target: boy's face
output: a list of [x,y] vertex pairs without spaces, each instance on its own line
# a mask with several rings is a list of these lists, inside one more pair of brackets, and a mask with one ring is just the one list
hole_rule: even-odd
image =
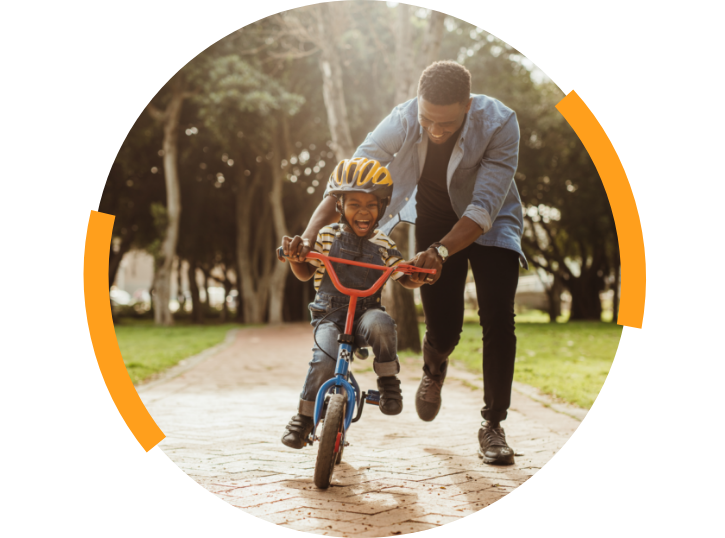
[[375,195],[366,193],[351,192],[343,195],[343,213],[353,232],[358,236],[362,237],[368,234],[377,220],[379,212],[379,200]]

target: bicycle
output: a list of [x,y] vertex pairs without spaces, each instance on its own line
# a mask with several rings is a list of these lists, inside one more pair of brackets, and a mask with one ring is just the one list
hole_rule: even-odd
[[[319,445],[314,474],[315,487],[326,490],[330,485],[335,465],[341,463],[344,447],[348,445],[346,435],[351,424],[360,420],[365,403],[379,406],[380,396],[379,391],[370,389],[362,392],[349,367],[355,353],[362,359],[367,358],[367,349],[359,350],[355,348],[352,332],[357,299],[371,296],[378,291],[394,272],[435,274],[436,269],[426,269],[407,264],[399,264],[394,267],[387,267],[328,256],[312,251],[305,258],[321,260],[336,289],[350,298],[344,332],[338,336],[339,347],[334,377],[326,381],[320,388],[316,397],[312,431],[305,443],[311,446],[318,440]],[[383,271],[378,280],[367,290],[350,289],[341,284],[331,262],[353,265]],[[319,437],[315,434],[322,419],[323,425]],[[281,247],[277,251],[280,257],[286,258]]]

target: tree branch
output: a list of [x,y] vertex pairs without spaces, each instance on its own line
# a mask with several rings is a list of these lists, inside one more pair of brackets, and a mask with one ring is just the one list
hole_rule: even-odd
[[320,48],[315,46],[314,48],[308,51],[298,51],[296,52],[290,49],[286,50],[285,52],[279,53],[274,53],[270,52],[264,62],[268,62],[273,60],[282,59],[298,59],[307,57],[317,53],[321,50]]
[[164,122],[167,115],[167,111],[162,111],[150,103],[149,103],[146,108],[152,118],[160,122]]
[[553,235],[550,229],[542,220],[537,223],[544,231],[548,239],[549,245],[551,248],[551,254],[554,259],[558,262],[559,267],[563,269],[569,276],[569,277],[574,278],[573,274],[565,262],[565,257],[563,256],[555,242]]

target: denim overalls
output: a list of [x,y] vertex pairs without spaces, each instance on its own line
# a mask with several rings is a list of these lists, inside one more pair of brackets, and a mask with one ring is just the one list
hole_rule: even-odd
[[[344,332],[349,296],[342,294],[335,287],[327,270],[314,301],[309,306],[312,318],[312,325],[317,327],[316,334],[317,343],[312,349],[313,355],[300,398],[299,414],[313,417],[315,399],[320,386],[334,375],[338,351],[337,336]],[[372,347],[374,358],[373,369],[379,377],[395,376],[400,370],[397,354],[397,339],[395,322],[381,304],[382,289],[371,296],[357,299],[353,329],[356,347]],[[402,257],[399,251],[379,246],[350,232],[344,231],[339,224],[333,224],[336,234],[328,256],[378,265],[385,267],[385,259],[390,256]],[[336,263],[334,268],[342,286],[355,289],[369,289],[383,273],[378,270]]]

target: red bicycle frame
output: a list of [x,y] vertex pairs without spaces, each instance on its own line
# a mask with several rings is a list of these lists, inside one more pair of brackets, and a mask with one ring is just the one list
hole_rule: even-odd
[[[334,257],[326,256],[312,250],[306,257],[308,259],[319,259],[324,265],[331,278],[336,289],[342,293],[350,296],[350,300],[348,310],[345,329],[345,334],[352,334],[353,322],[357,299],[371,296],[378,291],[394,271],[409,274],[418,272],[422,273],[435,274],[437,270],[420,268],[409,264],[399,264],[393,267],[383,267],[378,265],[342,259]],[[360,290],[348,288],[342,285],[331,262],[335,262],[383,271],[383,273],[371,288],[367,290]]]

